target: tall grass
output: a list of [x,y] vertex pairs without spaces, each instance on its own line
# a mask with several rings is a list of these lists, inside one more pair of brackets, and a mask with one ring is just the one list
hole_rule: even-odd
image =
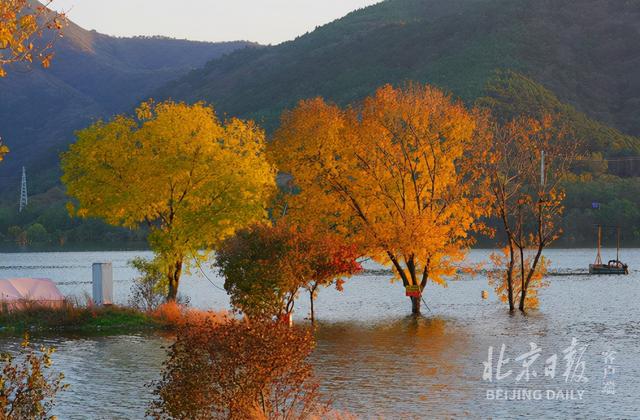
[[217,322],[227,318],[225,312],[207,312],[172,303],[163,304],[154,310],[145,311],[134,307],[113,305],[103,306],[96,306],[89,297],[85,297],[83,301],[76,298],[66,298],[61,304],[54,307],[34,301],[23,301],[13,309],[4,308],[0,307],[0,332],[12,334],[21,334],[26,331],[48,331],[111,332],[152,329],[172,329],[185,323],[196,324],[210,320]]

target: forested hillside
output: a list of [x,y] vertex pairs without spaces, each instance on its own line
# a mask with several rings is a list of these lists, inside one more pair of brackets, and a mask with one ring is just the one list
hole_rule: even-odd
[[[34,191],[43,192],[58,183],[57,153],[73,140],[72,130],[86,125],[93,117],[131,110],[134,103],[145,96],[194,102],[203,100],[214,105],[219,114],[255,119],[271,132],[277,127],[282,110],[292,108],[300,99],[319,96],[343,105],[359,100],[383,84],[416,81],[434,84],[470,105],[489,107],[497,117],[504,120],[523,114],[538,116],[548,112],[559,116],[574,132],[577,140],[582,141],[583,161],[576,165],[575,178],[569,181],[564,244],[591,244],[594,222],[616,223],[625,227],[625,240],[640,243],[640,177],[640,72],[640,0],[388,0],[353,13],[288,42],[276,46],[243,48],[247,43],[208,44],[162,39],[116,39],[72,27],[50,70],[16,74],[0,83],[4,99],[0,103],[0,119],[12,153],[0,167],[1,176],[16,175],[26,156],[37,169]],[[13,216],[0,229],[5,235],[10,225],[30,226],[51,210],[46,203],[64,193],[56,188],[43,197],[41,211],[32,209],[33,217]],[[63,220],[62,201],[56,201],[56,214]],[[10,186],[17,200],[18,179],[12,179]],[[57,223],[43,224],[50,235]],[[23,92],[39,93],[38,101]],[[592,202],[601,202],[601,209],[592,209]]]
[[270,48],[242,50],[207,65],[170,84],[162,91],[164,96],[193,101],[203,99],[216,104],[221,112],[263,120],[268,127],[274,127],[283,108],[291,107],[301,98],[319,95],[342,104],[364,96],[382,84],[413,80],[435,84],[470,102],[482,95],[487,82],[497,69],[511,69],[524,74],[551,91],[563,102],[599,121],[633,135],[640,135],[640,75],[636,70],[640,64],[640,0],[447,0],[388,0],[377,5],[357,11],[292,41]]
[[169,80],[176,78],[216,57],[253,44],[245,42],[207,43],[157,37],[117,38],[86,30],[70,22],[63,30],[63,37],[54,44],[55,55],[49,68],[43,69],[38,65],[13,67],[6,78],[0,78],[0,136],[11,151],[0,167],[0,194],[5,200],[13,197],[19,179],[21,166],[26,166],[32,181],[33,193],[43,192],[59,184],[58,154],[74,141],[74,131],[85,126],[93,120],[132,110],[135,105]]
[[[400,84],[410,80],[429,83],[445,89],[468,104],[488,107],[502,121],[522,114],[538,116],[548,112],[557,115],[571,128],[583,146],[584,160],[576,166],[576,177],[569,182],[564,244],[590,244],[593,240],[593,223],[616,223],[625,227],[625,241],[640,243],[640,197],[635,193],[640,187],[640,138],[640,74],[636,70],[640,63],[640,1],[635,0],[424,0],[387,0],[377,5],[357,11],[294,40],[274,47],[238,51],[166,85],[159,96],[191,101],[204,100],[215,104],[219,112],[257,119],[269,129],[277,127],[281,110],[293,107],[300,98],[322,96],[343,105],[359,99],[385,83]],[[602,202],[600,209],[592,209],[592,202]]]

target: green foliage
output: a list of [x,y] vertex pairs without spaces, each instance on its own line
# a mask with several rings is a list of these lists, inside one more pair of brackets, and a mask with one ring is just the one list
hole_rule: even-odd
[[48,233],[42,224],[38,223],[34,223],[26,229],[27,240],[31,243],[42,243],[48,241],[49,237]]
[[581,142],[583,153],[592,158],[603,155],[607,157],[618,156],[640,156],[640,138],[626,135],[617,130],[588,117],[570,105],[561,102],[552,92],[524,75],[508,70],[496,71],[494,75],[487,83],[484,95],[475,101],[478,106],[489,108],[498,119],[505,122],[522,115],[540,119],[546,114],[558,116],[558,122],[563,124],[572,130],[576,140]]
[[[43,249],[65,247],[76,247],[80,245],[87,247],[93,243],[93,247],[145,247],[146,229],[135,231],[126,228],[110,226],[98,219],[85,219],[71,218],[65,206],[64,197],[52,197],[45,195],[32,196],[28,207],[22,213],[18,213],[16,203],[9,206],[0,206],[0,242],[4,242],[3,248],[13,249],[19,246],[31,249]],[[38,237],[36,242],[28,232],[30,228]],[[37,225],[41,227],[31,228]]]
[[134,279],[129,300],[129,306],[137,308],[144,311],[151,311],[157,309],[163,302],[168,290],[168,282],[157,261],[153,260],[150,261],[140,257],[138,257],[129,262],[131,266],[138,270],[140,276]]
[[252,318],[268,318],[290,312],[293,308],[294,300],[299,290],[304,284],[304,278],[300,277],[289,268],[290,237],[286,229],[277,229],[266,224],[258,225],[238,231],[236,235],[226,240],[216,253],[216,265],[225,280],[224,288],[230,296],[231,303],[239,311]]
[[[566,209],[563,221],[564,236],[560,243],[564,245],[587,245],[592,247],[595,243],[596,233],[594,225],[599,224],[609,226],[621,226],[622,238],[622,246],[640,245],[640,178],[629,178],[623,179],[611,176],[604,176],[596,179],[586,179],[574,178],[566,182]],[[603,233],[603,246],[608,247],[616,247],[616,234],[615,229],[605,229]],[[598,209],[591,208],[594,201],[600,204]]]
[[301,99],[319,96],[342,105],[363,98],[385,83],[397,84],[407,80],[428,83],[450,91],[470,103],[483,94],[483,87],[496,69],[510,69],[526,75],[536,82],[550,89],[565,103],[569,103],[588,115],[629,133],[640,134],[638,88],[640,81],[632,57],[637,56],[640,43],[640,34],[630,29],[636,25],[634,3],[615,0],[585,0],[578,5],[572,1],[478,0],[389,0],[355,12],[289,42],[266,48],[240,50],[214,61],[167,85],[162,91],[162,96],[213,102],[224,112],[263,121],[268,130],[275,128],[282,110],[293,107]]

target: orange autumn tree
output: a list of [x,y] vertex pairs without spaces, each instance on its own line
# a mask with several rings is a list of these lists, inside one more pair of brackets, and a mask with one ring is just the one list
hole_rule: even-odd
[[498,271],[492,273],[489,279],[501,299],[509,304],[510,311],[514,311],[516,306],[522,311],[538,306],[538,290],[548,284],[544,279],[548,263],[542,255],[543,250],[556,240],[561,234],[560,223],[563,212],[564,191],[561,182],[567,174],[576,154],[578,144],[567,129],[557,124],[551,116],[546,116],[540,120],[522,117],[503,125],[494,124],[493,158],[486,171],[490,180],[495,212],[502,226],[506,244],[501,254],[493,254],[492,259]]
[[[488,191],[480,172],[487,155],[488,136],[484,116],[470,111],[434,87],[412,84],[403,88],[383,87],[357,107],[344,110],[318,99],[303,101],[292,111],[285,113],[273,143],[273,153],[281,171],[291,174],[301,193],[289,197],[295,207],[303,208],[307,218],[321,220],[363,246],[364,252],[380,263],[392,266],[395,274],[405,286],[418,286],[422,291],[429,280],[445,286],[445,277],[455,274],[456,266],[474,240],[468,234],[481,226],[477,220],[488,212]],[[420,296],[411,298],[413,314],[420,314]]]
[[146,415],[155,419],[225,419],[234,420],[257,419],[325,419],[331,407],[321,393],[310,359],[315,346],[313,331],[264,320],[243,321],[231,319],[226,322],[206,322],[196,325],[183,325],[178,328],[175,341],[168,351],[168,357],[163,367],[162,378],[153,384],[155,399],[150,404]]
[[286,217],[278,221],[277,225],[285,226],[289,233],[288,263],[292,270],[302,281],[303,288],[308,291],[310,306],[310,321],[315,324],[315,301],[320,287],[329,287],[333,285],[338,291],[342,291],[345,279],[362,271],[362,265],[356,260],[361,256],[357,245],[350,242],[318,221],[310,220],[303,222],[297,222],[291,217]]
[[[1,0],[0,5],[0,77],[6,77],[6,66],[12,63],[30,63],[37,59],[44,67],[48,67],[53,56],[52,49],[55,38],[59,35],[62,28],[65,23],[65,16],[51,11],[47,8],[53,1],[45,1],[43,5],[36,1],[26,0]],[[47,29],[53,34],[52,40],[38,40]]]

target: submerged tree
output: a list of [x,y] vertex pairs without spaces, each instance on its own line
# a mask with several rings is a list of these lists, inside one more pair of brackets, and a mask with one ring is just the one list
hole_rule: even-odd
[[147,414],[157,419],[209,419],[214,418],[239,419],[294,419],[321,418],[328,410],[328,405],[321,401],[318,385],[314,379],[312,367],[307,360],[315,345],[311,330],[289,327],[283,324],[270,321],[250,322],[231,320],[223,323],[211,322],[196,326],[185,325],[178,330],[176,340],[169,352],[169,358],[165,363],[162,379],[158,382],[154,393],[158,399],[152,403]]
[[216,254],[216,263],[225,279],[225,288],[230,295],[232,304],[239,310],[251,318],[262,318],[279,317],[292,313],[300,288],[309,290],[312,308],[312,321],[314,320],[313,301],[319,286],[328,286],[335,283],[339,289],[342,285],[342,279],[360,271],[361,267],[356,260],[358,254],[354,246],[343,242],[339,236],[315,230],[313,225],[300,226],[291,223],[286,217],[273,224],[259,224],[238,232],[235,236],[227,239]]
[[563,211],[564,192],[561,182],[567,174],[579,145],[566,129],[555,124],[553,118],[548,116],[540,120],[522,117],[502,126],[496,125],[494,132],[493,159],[487,169],[491,184],[495,213],[501,222],[506,243],[503,255],[493,255],[494,264],[504,269],[492,275],[491,281],[501,298],[508,303],[511,311],[517,306],[521,311],[538,305],[537,290],[545,285],[544,276],[548,262],[544,260],[541,252],[561,235],[560,223]]
[[[65,16],[46,9],[54,0],[45,1],[44,5],[28,0],[1,0],[0,5],[0,77],[7,76],[6,65],[13,63],[30,63],[37,59],[44,67],[48,67],[53,56],[52,48],[55,38],[59,35],[65,22]],[[47,40],[40,40],[46,30],[52,31],[53,39]],[[34,3],[39,4],[33,7]]]
[[253,319],[280,317],[292,312],[298,291],[304,284],[303,279],[292,272],[289,258],[289,233],[284,229],[275,227],[268,223],[262,223],[238,231],[234,236],[227,239],[221,246],[216,254],[216,264],[225,280],[224,287],[230,296],[231,304],[238,310]]
[[216,118],[212,108],[201,103],[190,106],[183,103],[166,102],[158,104],[147,102],[138,107],[137,118],[118,116],[109,122],[99,122],[77,133],[78,140],[62,157],[63,180],[69,195],[77,200],[77,209],[70,207],[81,217],[99,217],[114,225],[136,228],[144,223],[150,228],[149,241],[168,283],[168,300],[176,300],[180,277],[185,265],[195,258],[203,258],[223,240],[239,229],[264,218],[266,205],[275,184],[275,171],[265,158],[264,132],[252,123],[234,119],[222,123]]
[[310,302],[310,321],[315,324],[315,309],[314,305],[319,287],[329,287],[333,285],[338,291],[342,291],[345,279],[362,271],[362,265],[356,260],[360,255],[357,245],[348,243],[344,238],[334,232],[323,230],[318,224],[299,227],[300,231],[296,237],[302,241],[302,246],[297,247],[300,258],[298,263],[305,280],[304,288],[308,291]]
[[[437,89],[428,86],[410,85],[402,89],[385,86],[356,109],[343,110],[320,99],[301,102],[297,108],[283,116],[282,125],[276,134],[273,150],[280,169],[291,174],[301,192],[290,199],[310,215],[321,218],[355,242],[364,245],[363,252],[384,264],[392,265],[395,273],[405,286],[413,286],[422,291],[429,280],[444,285],[446,275],[452,275],[473,240],[468,233],[480,227],[479,218],[488,212],[488,191],[480,174],[488,151],[488,137],[484,116],[470,111]],[[412,310],[415,315],[420,312],[420,295],[411,297]]]

